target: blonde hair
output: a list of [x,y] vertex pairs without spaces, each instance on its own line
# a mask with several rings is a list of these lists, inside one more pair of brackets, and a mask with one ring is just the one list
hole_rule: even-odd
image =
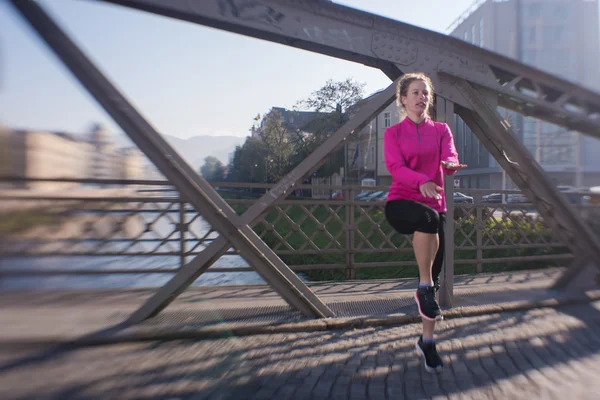
[[405,98],[408,94],[408,89],[411,83],[418,80],[425,82],[429,89],[430,94],[429,99],[426,115],[430,118],[429,110],[433,109],[434,105],[434,88],[431,79],[423,73],[417,72],[415,73],[410,73],[404,74],[397,84],[396,91],[396,103],[400,109],[401,119],[403,119],[406,115],[406,111],[401,99],[403,95]]

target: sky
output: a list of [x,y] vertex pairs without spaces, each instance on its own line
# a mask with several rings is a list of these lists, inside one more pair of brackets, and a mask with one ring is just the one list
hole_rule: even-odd
[[[342,80],[349,77],[366,84],[365,95],[387,86],[391,82],[381,71],[358,64],[281,45],[113,5],[84,0],[39,0],[40,4],[53,16],[83,50],[158,131],[184,139],[198,135],[222,135],[247,136],[255,115],[267,113],[272,106],[290,108],[319,88],[329,79]],[[0,0],[0,123],[15,128],[65,131],[76,133],[87,132],[92,123],[100,122],[111,132],[122,131],[95,101],[5,0]],[[436,31],[443,32],[474,0],[339,0],[335,2]]]

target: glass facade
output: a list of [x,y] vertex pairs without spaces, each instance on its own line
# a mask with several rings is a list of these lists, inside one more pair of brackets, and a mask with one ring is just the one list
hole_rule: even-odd
[[[535,1],[529,2],[520,2],[520,45],[522,62],[548,72],[552,74],[570,79],[573,75],[577,64],[574,51],[570,46],[569,37],[576,37],[578,25],[569,22],[571,11],[565,3]],[[524,118],[521,128],[523,142],[525,146],[535,158],[545,166],[552,167],[570,167],[575,165],[576,159],[574,134],[551,124],[530,118]]]

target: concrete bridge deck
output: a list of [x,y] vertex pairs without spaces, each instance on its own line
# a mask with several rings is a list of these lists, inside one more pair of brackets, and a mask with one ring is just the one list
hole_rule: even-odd
[[[420,321],[413,298],[415,281],[411,279],[392,280],[310,283],[310,287],[336,314],[337,318],[322,320],[307,319],[292,309],[273,291],[266,285],[203,287],[191,287],[158,316],[136,326],[121,326],[128,316],[156,291],[156,289],[62,291],[7,291],[0,294],[0,342],[29,344],[58,343],[77,341],[88,344],[126,341],[183,338],[229,337],[265,333],[311,331],[373,326],[389,326]],[[446,318],[487,314],[500,311],[523,310],[562,303],[587,302],[600,296],[600,291],[594,290],[584,293],[560,293],[546,289],[563,269],[549,269],[506,273],[456,276],[454,288],[455,298],[453,308],[445,312]]]
[[66,292],[3,292],[0,296],[0,399],[349,399],[452,398],[551,399],[555,398],[596,399],[600,388],[600,289],[562,295],[545,289],[561,269],[455,277],[456,308],[446,311],[447,319],[440,323],[436,335],[446,367],[440,375],[426,374],[413,348],[420,329],[412,300],[414,281],[376,281],[310,284],[314,291],[338,312],[340,317],[326,321],[307,320],[289,310],[285,304],[264,285],[189,289],[161,315],[135,327],[122,327],[118,324],[154,291],[148,290]]

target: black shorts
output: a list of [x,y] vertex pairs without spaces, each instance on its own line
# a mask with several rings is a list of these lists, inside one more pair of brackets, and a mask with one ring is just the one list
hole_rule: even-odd
[[440,213],[428,206],[418,202],[407,200],[391,200],[386,203],[385,212],[386,219],[397,232],[405,235],[412,234],[416,231],[431,234],[437,234],[444,229],[445,217],[445,213]]

